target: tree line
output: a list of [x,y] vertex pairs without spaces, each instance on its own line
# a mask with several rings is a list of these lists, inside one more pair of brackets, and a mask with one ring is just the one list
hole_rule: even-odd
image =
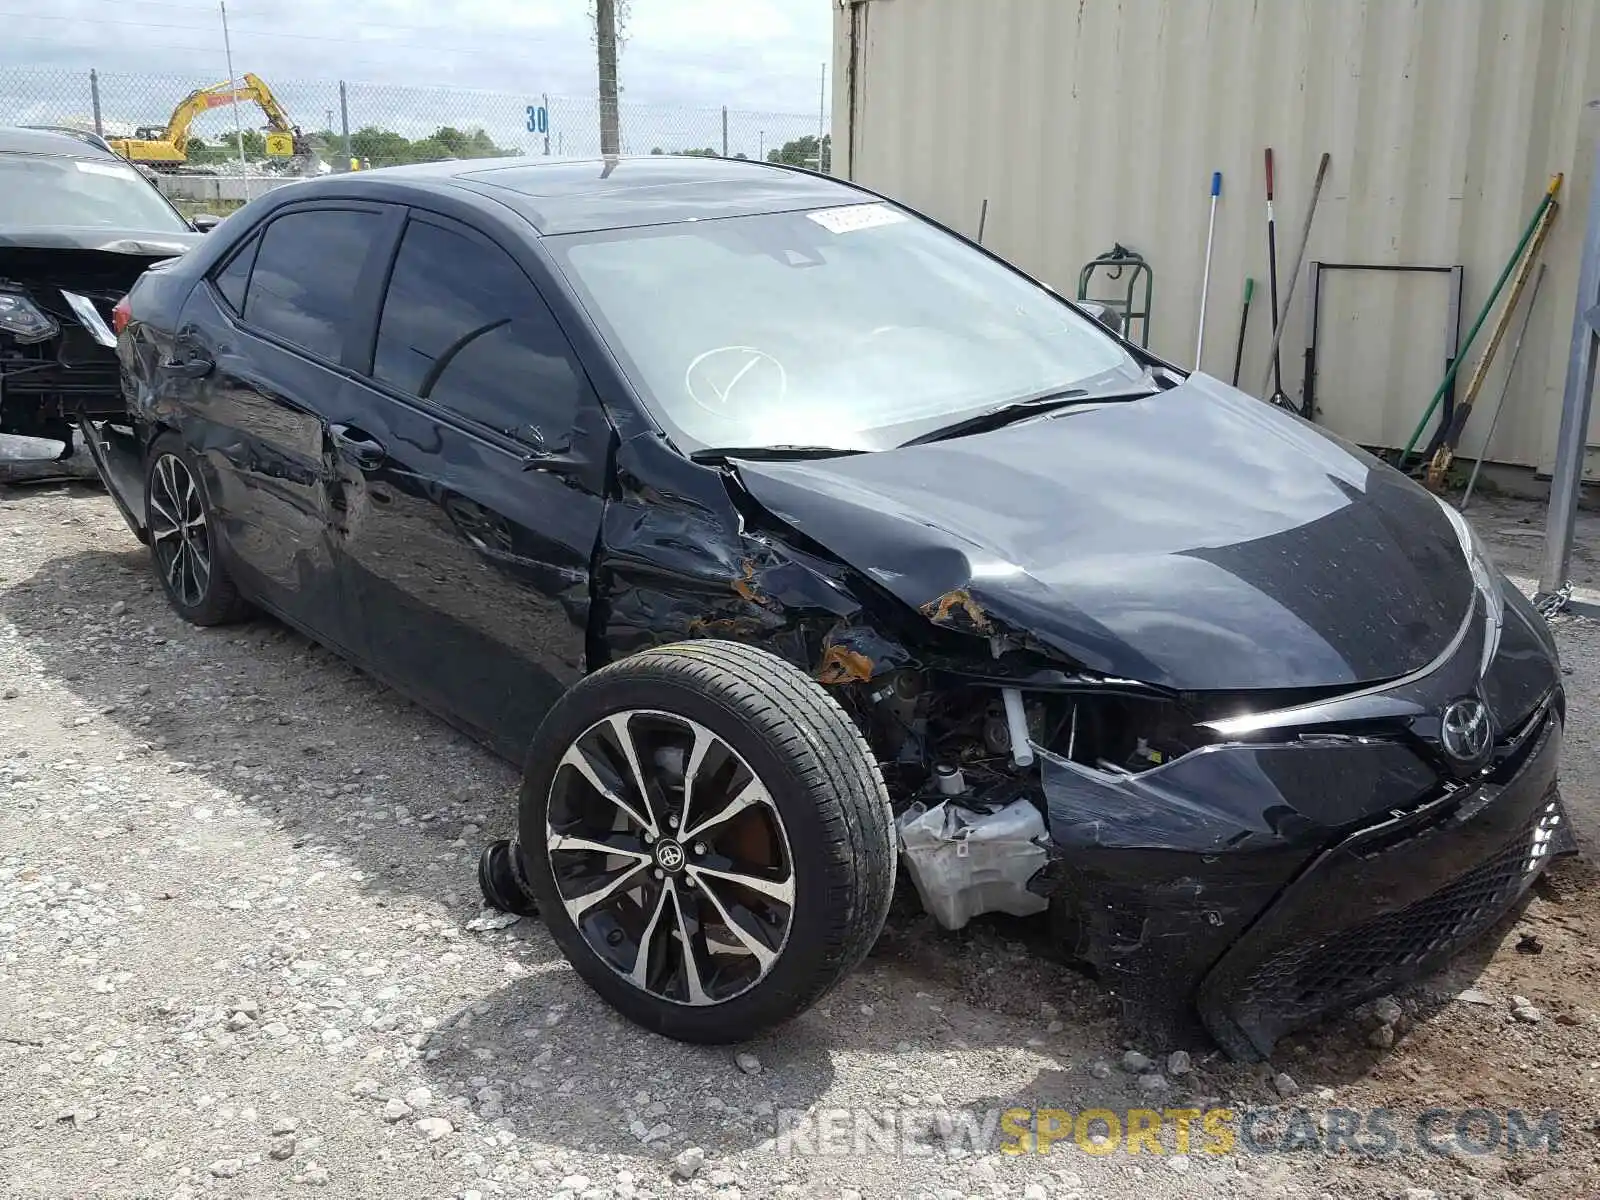
[[[466,159],[518,155],[520,149],[499,147],[481,126],[465,130],[449,126],[439,127],[426,137],[412,140],[394,131],[368,125],[350,133],[351,154],[376,166],[437,161],[451,158]],[[187,156],[192,163],[211,163],[236,160],[239,153],[239,138],[230,131],[210,141],[195,137],[190,139]],[[332,160],[343,156],[343,136],[325,128],[306,134],[313,146],[324,158]],[[265,135],[258,130],[246,129],[243,133],[244,154],[247,159],[266,158]]]
[[[351,132],[351,154],[375,166],[438,161],[451,158],[466,159],[520,155],[519,149],[499,147],[481,126],[465,130],[443,125],[426,137],[412,140],[392,130],[369,125]],[[187,157],[191,163],[215,163],[237,160],[239,142],[233,130],[213,139],[190,138]],[[767,162],[817,169],[818,141],[815,134],[789,140],[766,155]],[[306,134],[323,158],[333,160],[343,157],[343,139],[341,134],[325,129]],[[242,131],[245,157],[256,161],[266,157],[265,134],[253,128]],[[721,157],[712,147],[667,150],[658,146],[650,150],[652,155],[670,154],[703,157]],[[831,137],[825,134],[821,141],[823,171],[831,167]],[[744,160],[749,157],[741,152],[731,157]]]
[[[816,135],[808,135],[785,142],[781,148],[769,151],[765,160],[771,163],[817,169],[818,141]],[[710,147],[694,149],[666,150],[658,146],[651,150],[652,155],[672,155],[702,157],[721,157],[719,152]],[[824,135],[822,139],[822,169],[825,173],[831,166],[831,135]],[[741,152],[730,157],[740,160],[747,160],[748,156]]]

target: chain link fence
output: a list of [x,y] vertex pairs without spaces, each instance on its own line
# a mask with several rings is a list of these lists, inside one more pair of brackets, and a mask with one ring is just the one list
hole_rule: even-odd
[[[304,133],[313,156],[330,169],[345,169],[352,157],[371,168],[415,162],[503,155],[596,155],[600,150],[598,103],[595,98],[377,84],[337,80],[315,81],[273,78],[264,80],[291,122]],[[0,124],[68,126],[114,138],[134,136],[140,128],[165,127],[179,103],[196,90],[219,85],[215,78],[36,68],[0,68]],[[635,104],[624,100],[620,106],[621,147],[625,154],[694,152],[766,160],[774,154],[792,164],[816,167],[818,115]],[[233,104],[201,110],[189,126],[192,137],[183,172],[237,175],[241,170]],[[241,101],[236,116],[242,125],[246,173],[266,175],[285,172],[284,162],[267,157],[264,112],[251,101]]]

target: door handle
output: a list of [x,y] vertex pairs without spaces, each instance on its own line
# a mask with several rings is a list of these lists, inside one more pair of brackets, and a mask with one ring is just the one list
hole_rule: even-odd
[[171,359],[163,364],[163,369],[170,374],[181,378],[192,379],[204,378],[214,370],[215,364],[213,360],[201,352],[191,351],[188,357],[181,359]]
[[340,453],[360,469],[373,469],[381,465],[386,457],[386,450],[382,444],[360,429],[342,424],[332,424],[329,430]]

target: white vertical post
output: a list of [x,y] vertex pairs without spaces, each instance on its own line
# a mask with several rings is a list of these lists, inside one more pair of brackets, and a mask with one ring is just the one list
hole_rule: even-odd
[[[1547,612],[1577,606],[1569,604],[1569,572],[1577,504],[1582,483],[1600,337],[1600,139],[1597,138],[1586,231],[1581,253],[1579,277],[1546,526],[1545,561],[1536,598]],[[1583,615],[1599,615],[1582,605]]]
[[[239,113],[237,95],[232,95],[231,102],[235,121],[238,155],[241,168],[241,183],[246,201],[250,200],[250,186],[242,133],[242,119]],[[225,0],[219,0],[219,6],[224,39],[226,60],[230,89],[236,90],[237,82],[233,72],[231,53],[231,43],[228,27]]]
[[826,115],[827,63],[823,62],[821,66],[821,80],[819,90],[819,120],[817,144],[817,169],[819,173],[829,173],[824,170],[824,153],[823,142],[826,132]]

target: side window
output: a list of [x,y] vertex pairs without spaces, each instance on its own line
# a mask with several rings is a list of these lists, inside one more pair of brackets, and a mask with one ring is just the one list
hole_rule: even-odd
[[536,289],[510,257],[496,247],[417,219],[406,226],[379,323],[373,376],[396,388],[432,402],[497,431],[533,444],[559,442],[575,420],[577,407],[588,388],[565,339]]
[[295,211],[273,220],[263,233],[250,277],[244,315],[246,322],[334,362],[341,360],[352,302],[365,261],[381,230],[382,218],[374,212],[332,209]]
[[222,269],[214,277],[215,284],[231,309],[237,314],[242,315],[245,307],[245,295],[251,272],[261,240],[259,235],[249,239],[244,246],[237,250]]

